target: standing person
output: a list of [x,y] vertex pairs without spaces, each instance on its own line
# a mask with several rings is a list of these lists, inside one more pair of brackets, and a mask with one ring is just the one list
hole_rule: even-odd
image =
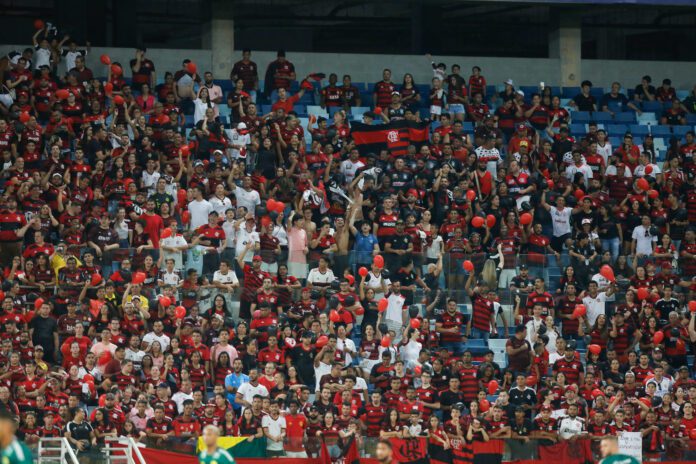
[[301,214],[297,214],[293,211],[290,216],[289,220],[291,225],[288,229],[288,274],[302,281],[307,277],[308,272],[307,255],[309,250],[308,247],[309,243],[306,229],[304,224],[305,220]]
[[139,90],[143,85],[149,85],[150,88],[155,88],[156,84],[156,76],[154,63],[152,61],[145,57],[146,51],[146,47],[140,47],[136,49],[135,59],[130,60],[130,66],[132,71],[133,77],[132,77],[134,88]]
[[551,242],[551,246],[556,252],[561,253],[564,246],[570,241],[572,229],[571,224],[572,212],[572,208],[565,206],[566,202],[564,197],[559,195],[556,200],[556,207],[554,208],[550,205],[546,203],[546,190],[541,195],[541,206],[550,213],[552,219],[553,235]]
[[220,429],[214,425],[207,425],[203,430],[202,436],[205,447],[198,455],[199,464],[234,464],[235,462],[234,458],[229,454],[227,450],[220,448],[217,443],[220,436]]
[[272,400],[270,404],[270,408],[269,414],[263,416],[262,423],[264,434],[267,439],[266,448],[266,453],[269,458],[284,456],[284,441],[286,434],[286,421],[284,417],[280,415],[279,404],[277,400]]
[[251,61],[251,50],[245,48],[242,52],[242,59],[234,64],[229,78],[234,82],[241,79],[243,82],[243,90],[249,93],[252,102],[256,103],[256,92],[258,89],[258,67],[255,62]]
[[18,440],[15,435],[15,431],[17,424],[17,418],[8,410],[4,408],[0,408],[0,461],[4,464],[33,464],[32,453],[26,445]]

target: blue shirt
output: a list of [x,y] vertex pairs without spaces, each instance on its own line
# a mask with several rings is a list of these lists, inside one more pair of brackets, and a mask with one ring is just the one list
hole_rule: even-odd
[[375,246],[378,242],[377,238],[372,234],[365,235],[360,233],[355,236],[354,250],[356,253],[356,263],[362,264],[366,264],[372,263],[372,254]]
[[[249,378],[247,374],[241,373],[239,374],[233,373],[226,376],[225,381],[226,392],[228,387],[239,388],[243,384],[249,382]],[[236,395],[228,392],[227,397],[228,401],[233,405],[234,409],[241,409],[241,406],[235,403],[235,399]]]

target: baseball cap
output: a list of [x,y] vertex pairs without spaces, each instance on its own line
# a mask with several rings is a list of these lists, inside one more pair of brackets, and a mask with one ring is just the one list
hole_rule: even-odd
[[262,261],[262,259],[260,255],[256,255],[253,257],[253,261]]
[[524,97],[525,95],[525,93],[521,90],[516,90],[516,94],[520,95]]
[[526,125],[522,123],[521,123],[517,125],[517,129],[518,131],[525,130],[527,129]]
[[401,94],[397,91],[393,91],[391,95],[393,96],[394,95],[399,95]]
[[547,411],[551,412],[552,410],[552,408],[548,405],[543,405],[540,410],[542,412]]
[[407,195],[412,195],[417,197],[418,195],[418,193],[416,189],[410,189],[407,191]]
[[247,125],[243,122],[241,122],[237,125],[237,129],[247,129]]
[[199,160],[196,160],[194,163],[194,167],[200,166],[204,166],[204,165],[203,161]]
[[44,349],[42,345],[36,345],[34,348],[35,351],[44,351]]
[[519,267],[520,270],[527,269],[528,269],[528,266],[525,264],[521,264]]
[[[592,220],[588,218],[586,218],[582,220],[581,224],[583,225],[587,224],[591,224],[592,222]],[[587,198],[586,196],[585,198]]]
[[505,83],[505,84],[513,86],[514,85],[514,81],[510,78],[509,78],[503,82]]

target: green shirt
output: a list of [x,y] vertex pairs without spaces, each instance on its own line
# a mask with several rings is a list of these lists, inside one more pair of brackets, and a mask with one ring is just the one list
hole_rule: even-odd
[[33,460],[32,453],[26,445],[15,438],[11,444],[0,452],[0,464],[33,464]]
[[600,464],[640,464],[640,462],[635,458],[631,456],[620,454],[616,454],[607,457],[600,461]]
[[234,464],[235,462],[234,458],[233,458],[226,449],[218,448],[214,453],[210,454],[204,449],[198,456],[200,464]]

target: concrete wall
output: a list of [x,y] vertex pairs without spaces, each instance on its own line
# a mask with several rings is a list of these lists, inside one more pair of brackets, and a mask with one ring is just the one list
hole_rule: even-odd
[[[392,70],[395,81],[400,82],[405,72],[411,72],[418,84],[428,83],[432,76],[431,66],[423,56],[401,55],[364,55],[360,54],[288,52],[288,59],[294,63],[300,78],[311,72],[335,72],[340,75],[348,72],[356,82],[376,82],[380,80],[382,68],[388,67]],[[671,78],[674,86],[681,89],[691,89],[696,82],[696,62],[674,62],[582,60],[579,81],[588,78],[597,86],[608,86],[617,79],[626,87],[632,87],[639,83],[641,77],[646,74],[651,75],[654,83],[666,77]],[[535,85],[542,81],[549,85],[560,85],[560,59],[498,58],[482,57],[438,57],[436,61],[448,64],[459,63],[466,77],[474,64],[480,66],[489,84],[500,84],[511,76],[517,85]],[[212,69],[212,51],[208,50],[149,49],[147,54],[155,63],[160,78],[166,70],[174,71],[179,69],[183,59],[190,58],[197,64],[200,71]],[[105,75],[104,66],[99,63],[99,56],[103,53],[109,54],[113,61],[120,61],[126,69],[126,76],[131,75],[127,64],[134,55],[134,50],[117,48],[94,48],[86,64],[98,75]],[[261,79],[268,63],[275,58],[275,52],[255,51],[252,57],[261,70]],[[20,45],[0,46],[0,54],[26,47]],[[216,78],[224,79],[228,77],[228,73],[215,68]],[[239,50],[231,61],[235,61],[242,56]]]

